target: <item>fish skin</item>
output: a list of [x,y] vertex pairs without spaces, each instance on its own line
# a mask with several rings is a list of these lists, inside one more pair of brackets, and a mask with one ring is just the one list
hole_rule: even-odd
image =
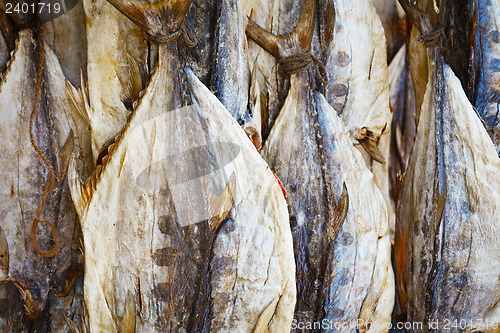
[[[436,48],[430,48],[429,53],[429,77],[416,134],[415,143],[403,181],[403,188],[398,207],[398,220],[396,226],[396,241],[402,253],[396,254],[396,265],[402,269],[398,272],[400,298],[407,300],[407,320],[426,323],[443,318],[468,321],[467,330],[488,331],[487,322],[491,325],[500,323],[499,292],[500,261],[498,254],[500,201],[500,160],[492,143],[466,96],[459,81]],[[424,331],[434,331],[426,325]],[[463,331],[451,328],[452,332]],[[478,318],[485,320],[479,323]]]
[[[82,188],[74,163],[70,166],[72,195],[82,222],[85,248],[85,302],[88,310],[90,330],[117,331],[121,328],[135,326],[136,331],[183,330],[207,330],[220,331],[228,327],[232,330],[250,331],[270,301],[280,295],[282,299],[270,326],[276,325],[278,331],[287,331],[292,317],[294,301],[293,253],[285,201],[278,183],[245,134],[212,93],[187,71],[196,111],[203,115],[208,102],[211,117],[196,116],[189,108],[183,108],[177,41],[171,44],[159,46],[159,61],[151,80],[123,131],[109,150],[109,156]],[[215,221],[206,221],[182,227],[179,210],[184,208],[174,204],[184,194],[176,189],[177,180],[185,171],[174,169],[170,163],[157,164],[157,172],[150,174],[154,181],[149,184],[165,184],[165,174],[169,180],[166,187],[143,188],[134,175],[134,169],[141,169],[149,158],[161,162],[161,157],[205,144],[212,156],[219,158],[226,153],[206,144],[210,139],[217,142],[230,134],[245,152],[228,167],[234,169],[227,188],[232,208]],[[217,188],[224,180],[219,169],[208,185]],[[160,16],[170,9],[154,5],[149,15]],[[228,204],[227,200],[222,203],[215,201],[206,208],[219,210]],[[122,6],[122,11],[133,20],[137,19],[133,12]],[[255,250],[256,238],[265,254]],[[235,288],[233,294],[228,294],[227,283]],[[255,214],[257,207],[262,207],[262,215]],[[247,241],[240,240],[240,235],[249,235]],[[130,316],[130,308],[135,308],[135,316]],[[159,36],[170,32],[156,31]],[[270,262],[279,262],[276,268]],[[113,2],[120,7],[125,3]],[[251,302],[257,294],[262,296]],[[131,321],[123,323],[122,317]]]
[[500,39],[499,35],[500,25],[500,3],[495,0],[484,0],[476,2],[477,10],[477,25],[475,37],[474,53],[475,57],[477,77],[475,98],[474,105],[476,108],[477,112],[496,147],[497,153],[500,157],[500,64]]
[[384,160],[376,155],[378,139],[386,127],[390,125],[389,91],[387,61],[384,30],[378,14],[370,1],[366,0],[357,1],[354,5],[351,1],[341,0],[335,0],[335,26],[333,40],[328,47],[325,66],[328,76],[328,83],[325,89],[325,97],[343,120],[351,133],[354,142],[362,143],[364,138],[370,140],[367,151],[374,158],[382,162]]
[[[389,67],[390,97],[391,109],[393,113],[390,136],[390,145],[386,156],[389,156],[389,160],[387,173],[389,177],[389,203],[395,211],[398,199],[400,182],[399,177],[406,169],[413,145],[415,133],[415,101],[409,66],[407,55],[407,48],[404,44],[394,58]],[[394,244],[395,226],[395,219],[391,224],[391,239]],[[383,140],[385,135],[383,135],[381,141]]]
[[387,44],[387,56],[388,62],[389,64],[405,42],[406,36],[406,18],[403,10],[397,0],[371,0],[380,18],[383,25]]
[[222,0],[219,5],[218,13],[217,32],[217,51],[214,56],[215,69],[213,79],[213,92],[241,126],[248,122],[251,116],[249,111],[250,69],[248,61],[248,50],[245,32],[245,23],[240,0]]
[[[393,275],[390,260],[390,240],[386,208],[383,198],[361,156],[353,145],[342,122],[321,94],[313,92],[314,84],[312,70],[291,74],[288,95],[263,148],[262,155],[276,173],[287,191],[297,272],[297,302],[294,319],[299,323],[321,322],[326,319],[330,322],[355,322],[359,319],[385,322],[389,320],[393,304]],[[284,36],[273,36],[250,25],[246,33],[275,56],[289,56],[310,50],[315,21],[308,18],[315,15],[315,3],[307,0],[298,23],[292,34]],[[348,207],[343,207],[345,220],[339,221],[340,225],[333,226],[344,184],[349,195]],[[364,188],[359,188],[359,177],[363,178]],[[364,204],[365,200],[372,203],[369,208]],[[359,251],[361,260],[353,255]],[[349,298],[338,296],[351,293]],[[372,275],[375,268],[378,275]]]
[[[279,70],[277,60],[270,54],[265,51],[258,45],[250,40],[248,46],[251,57],[254,62],[257,69],[257,78],[260,83],[262,109],[263,117],[262,137],[264,141],[267,137],[272,126],[282,107],[288,92],[289,84],[289,79],[286,74]],[[257,24],[275,35],[285,35],[291,32],[290,27],[294,26],[298,19],[302,8],[306,0],[295,1],[289,0],[272,0],[266,1],[242,0],[242,5],[244,14],[257,23]]]
[[[104,0],[83,0],[86,19],[87,47],[87,60],[88,94],[90,107],[88,116],[92,134],[92,148],[94,160],[97,161],[99,155],[110,143],[117,134],[123,129],[131,112],[124,101],[130,98],[126,86],[134,81],[128,60],[131,55],[139,68],[142,80],[148,77],[147,65],[148,53],[145,33]],[[122,43],[125,38],[128,43]],[[130,108],[133,101],[129,101]]]
[[[54,53],[46,46],[44,50],[45,56],[44,69],[40,88],[41,98],[35,117],[33,131],[36,142],[55,169],[55,183],[49,195],[41,218],[52,221],[58,234],[59,246],[57,253],[50,259],[44,259],[36,252],[30,233],[35,213],[39,206],[43,191],[49,178],[47,168],[30,143],[29,126],[31,113],[34,107],[34,100],[25,96],[35,96],[35,83],[40,49],[35,47],[36,41],[32,29],[26,29],[19,32],[14,53],[0,84],[0,98],[10,101],[0,105],[0,116],[3,125],[0,129],[2,137],[12,139],[4,140],[0,148],[2,161],[6,165],[2,170],[2,199],[3,205],[0,209],[3,230],[8,246],[8,279],[0,282],[12,281],[20,293],[24,310],[25,319],[32,320],[29,325],[34,327],[47,325],[48,292],[61,293],[70,286],[75,276],[82,275],[81,262],[79,256],[77,233],[77,217],[70,196],[64,169],[67,165],[61,146],[66,142],[72,142],[68,138],[70,131],[64,118],[64,102],[60,100],[62,94],[56,90],[54,82],[58,80],[64,83],[64,77],[54,77],[55,73],[62,73]],[[43,250],[51,249],[53,245],[48,239],[48,229],[40,226],[38,230],[46,230],[38,236],[38,242]],[[4,317],[0,322],[1,327],[17,321],[14,317]],[[11,286],[5,285],[3,291],[12,294]],[[64,93],[64,84],[58,88]]]
[[83,6],[83,1],[78,1],[73,8],[64,14],[48,21],[44,24],[46,41],[48,45],[56,55],[63,69],[65,75],[74,86],[80,87],[80,76],[82,71],[86,80],[87,53],[87,46],[85,20],[85,16]]

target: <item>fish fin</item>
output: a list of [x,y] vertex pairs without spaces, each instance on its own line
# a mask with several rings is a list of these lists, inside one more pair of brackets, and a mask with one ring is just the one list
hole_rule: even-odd
[[423,14],[422,12],[412,1],[408,0],[398,0],[399,3],[405,12],[408,17],[420,32],[422,32],[421,19]]
[[281,58],[280,50],[278,45],[282,43],[283,37],[274,35],[260,26],[248,17],[248,23],[246,28],[246,32],[247,36],[264,49],[276,58]]
[[355,137],[368,154],[376,161],[384,165],[386,164],[385,159],[382,153],[378,147],[376,137],[373,132],[363,127],[355,136]]
[[62,179],[66,173],[68,168],[69,163],[71,158],[71,154],[73,150],[74,142],[74,135],[73,130],[70,130],[69,136],[64,145],[58,152],[59,157],[58,160],[59,164],[58,167],[58,171],[60,179]]
[[279,296],[273,300],[264,310],[261,314],[253,331],[253,333],[265,333],[269,332],[268,327],[268,325],[274,314],[278,304],[281,297],[282,296]]
[[77,89],[67,80],[65,86],[66,92],[70,98],[76,108],[78,112],[86,121],[89,124],[91,124],[89,114],[90,107],[88,103],[88,98],[87,98],[84,84],[83,80],[83,76],[81,76],[81,88]]
[[76,161],[74,157],[72,157],[69,164],[68,171],[68,177],[70,190],[74,205],[77,212],[80,217],[81,217],[88,207],[93,193],[93,189],[91,187],[92,182],[91,179],[95,174],[98,170],[97,168],[87,182],[83,183],[78,174],[76,165]]
[[265,50],[278,59],[285,57],[298,52],[310,51],[312,39],[314,32],[316,13],[316,0],[306,0],[306,1],[302,8],[298,23],[292,32],[286,35],[274,35],[261,27],[249,18],[245,34]]
[[316,8],[316,0],[306,0],[306,1],[302,8],[298,23],[294,30],[292,34],[298,35],[298,41],[302,49],[308,51],[311,49],[311,44],[315,28]]
[[136,307],[134,298],[131,292],[129,290],[127,297],[125,312],[120,322],[120,325],[118,329],[118,333],[131,333],[135,332],[136,326]]
[[322,28],[323,28],[323,31],[324,45],[327,46],[330,44],[333,39],[334,35],[335,17],[335,11],[334,4],[332,0],[327,0],[327,3],[325,11],[325,23]]
[[125,75],[118,75],[119,80],[122,86],[121,100],[127,108],[127,109],[132,110],[133,108],[133,103],[139,99],[140,92],[142,91],[142,78],[139,67],[135,58],[128,53],[127,52],[126,57],[127,63],[125,73]]
[[338,200],[334,204],[333,216],[331,220],[332,222],[328,225],[327,236],[329,241],[334,241],[337,237],[342,227],[342,225],[346,218],[348,212],[349,204],[349,196],[346,184],[344,181],[343,185],[343,189],[341,194]]
[[9,264],[9,253],[8,244],[5,233],[4,232],[2,228],[0,226],[0,284],[8,280]]
[[211,231],[214,232],[219,228],[220,224],[224,221],[231,210],[234,202],[234,194],[236,186],[236,174],[233,172],[226,186],[220,195],[216,195],[208,191],[209,199],[209,208],[211,217],[209,223]]
[[160,39],[178,30],[182,23],[191,4],[192,0],[165,0],[146,2],[146,3],[136,0],[109,0],[107,1],[137,25],[150,36],[156,39]]
[[64,314],[64,318],[66,322],[72,333],[80,333],[80,332],[75,323]]

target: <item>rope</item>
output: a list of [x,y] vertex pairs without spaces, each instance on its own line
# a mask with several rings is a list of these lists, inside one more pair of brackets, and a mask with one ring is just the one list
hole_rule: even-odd
[[[45,208],[47,198],[51,191],[54,184],[54,169],[50,162],[39,148],[35,141],[33,130],[34,122],[40,99],[40,89],[43,71],[44,55],[44,33],[43,28],[40,24],[39,31],[39,61],[36,78],[35,88],[34,105],[30,118],[29,129],[31,145],[48,168],[50,175],[49,180],[46,185],[32,225],[30,236],[38,254],[45,257],[51,257],[57,254],[59,247],[59,242],[57,230],[53,222],[47,220],[43,220],[40,218],[43,212],[44,206]],[[38,242],[37,231],[39,223],[43,223],[48,225],[54,238],[54,246],[49,250],[42,250]]]
[[327,76],[325,68],[322,62],[310,53],[310,52],[306,52],[278,59],[278,62],[282,69],[289,75],[298,73],[307,70],[315,64],[318,70],[316,73],[318,78],[322,84],[327,85]]
[[193,48],[197,44],[197,40],[195,36],[190,32],[183,23],[180,28],[166,35],[151,35],[147,32],[147,38],[152,42],[159,44],[168,44],[173,42],[177,40],[182,37],[182,41],[190,48]]
[[446,37],[445,32],[443,27],[440,28],[435,30],[427,34],[421,34],[416,37],[416,39],[422,43],[426,48],[437,45],[442,46],[443,39]]

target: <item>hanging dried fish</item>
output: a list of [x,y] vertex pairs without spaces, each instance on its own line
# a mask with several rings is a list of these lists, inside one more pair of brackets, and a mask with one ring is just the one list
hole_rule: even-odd
[[381,20],[384,30],[387,43],[387,55],[388,63],[390,63],[398,51],[404,43],[406,38],[406,18],[403,10],[397,0],[371,0]]
[[[2,185],[0,214],[2,234],[2,271],[0,283],[11,282],[1,290],[14,300],[13,307],[21,300],[24,308],[25,320],[31,320],[29,327],[51,327],[47,316],[49,291],[58,296],[67,295],[74,280],[83,273],[78,243],[77,217],[70,196],[65,175],[73,145],[73,135],[65,118],[65,110],[71,101],[65,96],[64,77],[54,53],[44,45],[43,26],[22,29],[19,33],[14,53],[0,84],[0,99],[9,103],[0,103],[0,116],[2,123],[0,134],[3,138],[0,155],[4,166],[2,170]],[[18,315],[11,313],[12,317],[0,317],[0,327],[20,328],[27,324],[19,321]],[[20,18],[22,24],[30,23],[32,18]],[[19,290],[18,297],[12,289],[12,283]]]
[[294,260],[286,204],[278,182],[237,123],[208,89],[187,69],[188,87],[194,106],[186,107],[180,89],[180,73],[177,39],[188,33],[181,25],[191,1],[158,2],[145,5],[139,2],[112,0],[112,4],[147,32],[150,39],[159,43],[159,56],[155,71],[126,126],[92,176],[83,185],[79,180],[74,162],[70,167],[73,199],[82,222],[85,252],[85,301],[91,331],[231,331],[235,330],[250,331],[258,324],[275,331],[286,332],[290,326],[295,299]]
[[326,70],[328,74],[328,82],[325,96],[349,129],[354,140],[360,143],[373,159],[381,163],[385,163],[385,158],[381,153],[377,146],[379,138],[390,124],[389,91],[384,30],[375,9],[369,0],[362,0],[355,3],[347,0],[334,0],[335,13],[335,23],[334,42],[330,43],[327,52]]
[[296,262],[298,295],[293,328],[325,320],[332,325],[336,323],[348,326],[360,320],[368,326],[368,321],[379,324],[388,324],[393,304],[393,275],[390,260],[390,239],[386,208],[383,198],[373,180],[373,176],[366,166],[361,155],[352,144],[347,131],[341,120],[322,95],[312,91],[308,61],[313,62],[310,53],[315,18],[315,1],[309,0],[304,5],[297,27],[291,34],[284,36],[274,36],[250,21],[246,34],[290,68],[290,89],[284,105],[264,146],[262,154],[283,182],[289,197],[290,215]]
[[83,0],[86,19],[87,45],[87,59],[88,93],[84,86],[80,87],[81,94],[88,94],[88,106],[82,109],[88,113],[82,115],[88,120],[91,131],[93,158],[98,163],[107,152],[107,148],[125,125],[133,107],[134,102],[139,98],[139,94],[143,87],[143,81],[149,74],[147,66],[149,53],[144,32],[123,16],[120,12],[104,0]]
[[[395,206],[399,194],[400,176],[406,169],[413,144],[415,135],[415,101],[413,87],[407,59],[407,49],[404,45],[398,52],[389,66],[390,100],[393,117],[390,135],[390,145],[388,153],[390,160],[388,173],[390,185],[390,205]],[[392,221],[391,228],[391,238],[394,243],[395,221]],[[384,134],[381,140],[381,147],[383,144]]]
[[245,32],[245,20],[243,19],[242,0],[224,0],[220,2],[218,12],[217,51],[215,55],[215,65],[213,89],[215,94],[225,107],[245,130],[257,149],[260,150],[262,145],[261,130],[261,117],[260,90],[255,69],[251,72],[248,47]]
[[477,72],[476,94],[474,104],[478,114],[482,120],[496,148],[498,154],[500,157],[500,31],[500,2],[497,0],[485,0],[483,1],[477,1],[477,24],[474,49]]
[[[500,322],[499,292],[500,260],[498,255],[500,202],[500,160],[491,141],[466,96],[459,80],[444,62],[438,45],[428,45],[428,78],[416,133],[415,143],[403,181],[403,187],[399,202],[395,252],[399,294],[403,310],[407,310],[407,320],[423,322],[425,331],[431,330],[429,323],[445,318],[452,322],[458,320],[466,323],[465,331],[476,331],[493,332],[492,327]],[[425,12],[417,9],[408,1],[402,1],[403,6],[424,37],[433,35],[436,28]],[[450,329],[457,332],[464,329]]]

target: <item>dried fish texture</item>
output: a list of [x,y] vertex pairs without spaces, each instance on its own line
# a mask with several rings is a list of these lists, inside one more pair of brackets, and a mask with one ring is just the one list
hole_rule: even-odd
[[[53,52],[38,37],[43,35],[40,28],[20,30],[12,58],[0,85],[0,99],[9,102],[0,104],[0,118],[2,122],[0,134],[4,139],[0,147],[0,155],[3,163],[2,174],[0,217],[2,221],[1,227],[4,238],[2,242],[2,266],[1,283],[11,281],[18,289],[23,303],[25,316],[29,320],[36,318],[47,309],[49,290],[59,296],[68,292],[74,279],[83,273],[78,247],[77,218],[65,176],[73,141],[69,126],[64,118],[65,103],[61,99],[64,94],[64,77]],[[1,325],[8,324],[10,318],[5,318]],[[43,58],[43,71],[38,65]]]
[[[249,40],[249,50],[257,72],[257,78],[260,84],[262,110],[263,114],[262,125],[263,123],[262,134],[265,141],[278,115],[286,97],[289,85],[287,74],[280,69],[277,59],[263,50],[260,46]],[[243,12],[247,16],[253,21],[268,31],[276,35],[285,35],[290,33],[298,19],[305,0],[296,1],[290,0],[276,0],[262,1],[242,0]]]
[[388,63],[390,63],[405,41],[406,31],[406,18],[403,10],[397,0],[371,0],[380,18],[384,28],[387,45],[387,53]]
[[[85,248],[85,298],[91,330],[113,331],[134,326],[136,331],[174,329],[198,330],[205,326],[215,331],[239,330],[250,331],[256,324],[259,316],[272,301],[281,297],[271,327],[288,327],[293,312],[294,296],[293,255],[285,201],[277,182],[244,133],[220,104],[214,104],[216,99],[207,89],[198,93],[200,82],[192,88],[193,99],[200,104],[197,109],[209,102],[210,118],[204,126],[190,108],[171,110],[164,88],[168,72],[164,66],[160,47],[160,63],[122,136],[115,144],[102,169],[82,187],[75,182],[72,192],[81,217]],[[241,149],[235,160],[223,169],[217,169],[213,162],[234,158],[233,145]],[[202,198],[189,205],[196,192],[210,194],[214,190],[213,199]],[[190,176],[198,178],[213,168],[214,176],[204,178],[206,188]],[[205,209],[214,213],[214,218],[202,218]],[[154,162],[150,167],[144,165],[146,161]]]
[[68,80],[75,86],[79,87],[81,72],[86,78],[87,56],[87,46],[85,20],[85,16],[83,6],[83,1],[78,1],[74,6],[64,14],[49,21],[44,24],[46,42],[56,55],[60,63],[64,73]]
[[11,53],[15,47],[15,43],[17,32],[13,22],[0,8],[0,80],[3,74],[7,67],[8,61],[9,63]]
[[482,120],[496,148],[497,152],[500,157],[500,31],[500,3],[496,0],[483,0],[477,2],[477,23],[474,49],[477,72],[476,94],[474,104],[478,114]]
[[[70,167],[72,195],[81,220],[85,246],[85,298],[90,330],[112,332],[126,329],[132,331],[251,331],[257,326],[280,332],[288,331],[293,314],[295,291],[293,250],[285,199],[277,181],[241,128],[212,93],[187,70],[188,87],[194,106],[185,107],[181,96],[178,48],[176,41],[159,45],[159,63],[122,134],[108,150],[102,164],[85,184],[80,183],[74,162]],[[170,32],[178,29],[190,3],[181,1],[155,4],[145,8],[138,2],[112,1],[114,5],[157,40],[169,40]],[[158,30],[154,21],[167,18],[169,23]],[[144,23],[136,13],[144,13],[149,19]]]
[[[276,173],[287,190],[297,272],[297,304],[295,310],[295,329],[306,323],[323,322],[342,324],[346,330],[352,330],[359,319],[365,322],[372,321],[374,328],[389,322],[394,296],[394,280],[390,259],[390,237],[386,207],[384,200],[360,154],[353,145],[343,122],[321,94],[313,92],[313,81],[307,68],[290,75],[290,91],[263,148],[262,155]],[[276,57],[294,59],[295,55],[310,52],[315,24],[315,2],[308,0],[303,7],[299,22],[292,34],[285,36],[275,36],[250,22],[247,32],[251,38]]]
[[133,107],[133,103],[138,99],[140,92],[143,88],[142,80],[148,78],[147,64],[148,52],[145,33],[104,0],[83,0],[86,18],[87,46],[87,65],[89,110],[90,114],[86,115],[89,120],[92,134],[92,146],[94,161],[98,160],[99,155],[121,131],[125,125]]
[[384,162],[384,158],[377,147],[378,139],[390,124],[391,115],[389,105],[389,89],[384,30],[375,9],[369,0],[350,1],[346,0],[335,0],[335,25],[333,41],[329,44],[327,55],[326,70],[328,74],[328,82],[326,89],[325,96],[337,113],[343,119],[354,140],[358,140],[372,158],[380,162]]
[[[407,305],[408,320],[422,322],[426,325],[433,320],[442,319],[467,321],[467,331],[494,332],[490,325],[498,325],[500,318],[499,296],[500,292],[500,259],[498,255],[500,202],[500,160],[487,133],[466,96],[459,80],[445,63],[438,49],[434,47],[429,50],[429,78],[423,102],[414,146],[407,170],[404,176],[402,193],[399,202],[396,235],[396,260],[400,298],[403,305]],[[424,327],[424,331],[429,331],[430,327]],[[450,329],[455,332],[464,330]]]

